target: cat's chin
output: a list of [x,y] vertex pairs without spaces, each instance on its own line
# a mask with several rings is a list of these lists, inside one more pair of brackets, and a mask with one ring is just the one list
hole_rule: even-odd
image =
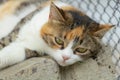
[[65,66],[69,66],[77,62],[73,62],[65,61],[67,62],[61,61],[63,62],[58,62],[59,65],[64,67]]
[[58,63],[59,65],[64,67],[67,66],[72,65],[72,64],[60,63]]
[[79,57],[75,57],[75,59],[72,58],[68,60],[64,61],[63,59],[61,60],[56,59],[55,61],[59,64],[59,65],[64,67],[65,66],[69,66],[74,64],[79,61],[83,61],[83,59]]

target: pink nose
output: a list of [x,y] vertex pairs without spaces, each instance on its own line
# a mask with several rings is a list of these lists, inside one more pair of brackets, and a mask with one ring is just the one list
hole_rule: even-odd
[[67,56],[62,55],[64,56],[62,56],[64,60],[65,61],[71,58]]

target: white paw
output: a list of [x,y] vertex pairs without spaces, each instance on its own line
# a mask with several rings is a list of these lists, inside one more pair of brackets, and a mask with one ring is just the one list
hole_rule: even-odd
[[13,43],[4,48],[0,51],[0,69],[4,68],[5,67],[9,66],[22,61],[25,59],[25,54],[24,47],[23,47],[16,43]]

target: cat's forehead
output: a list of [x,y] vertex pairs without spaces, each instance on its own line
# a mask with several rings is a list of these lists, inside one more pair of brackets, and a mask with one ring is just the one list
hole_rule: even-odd
[[83,38],[84,32],[84,26],[79,26],[66,33],[66,39],[71,40],[76,38],[77,37],[81,39]]
[[[74,40],[74,39],[79,38],[79,40],[82,40],[84,36],[86,34],[86,31],[84,25],[79,25],[71,29],[69,25],[67,28],[65,27],[63,28],[62,24],[61,26],[58,26],[58,28],[56,27],[56,28],[53,28],[54,31],[52,33],[55,36],[60,38],[62,38],[66,40],[71,41],[71,40]],[[62,27],[60,28],[60,27]]]

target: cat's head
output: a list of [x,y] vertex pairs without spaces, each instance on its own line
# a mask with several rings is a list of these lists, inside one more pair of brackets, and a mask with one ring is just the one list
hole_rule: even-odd
[[50,9],[49,18],[48,22],[43,26],[40,33],[43,39],[52,50],[53,51],[50,56],[52,56],[61,66],[65,66],[70,65],[78,61],[81,61],[86,59],[98,53],[100,49],[101,45],[99,41],[101,39],[105,32],[109,30],[112,26],[110,25],[104,24],[106,25],[100,24],[94,21],[84,14],[78,10],[74,8],[69,6],[70,7],[64,7],[60,8],[58,7],[53,3],[51,3]]

